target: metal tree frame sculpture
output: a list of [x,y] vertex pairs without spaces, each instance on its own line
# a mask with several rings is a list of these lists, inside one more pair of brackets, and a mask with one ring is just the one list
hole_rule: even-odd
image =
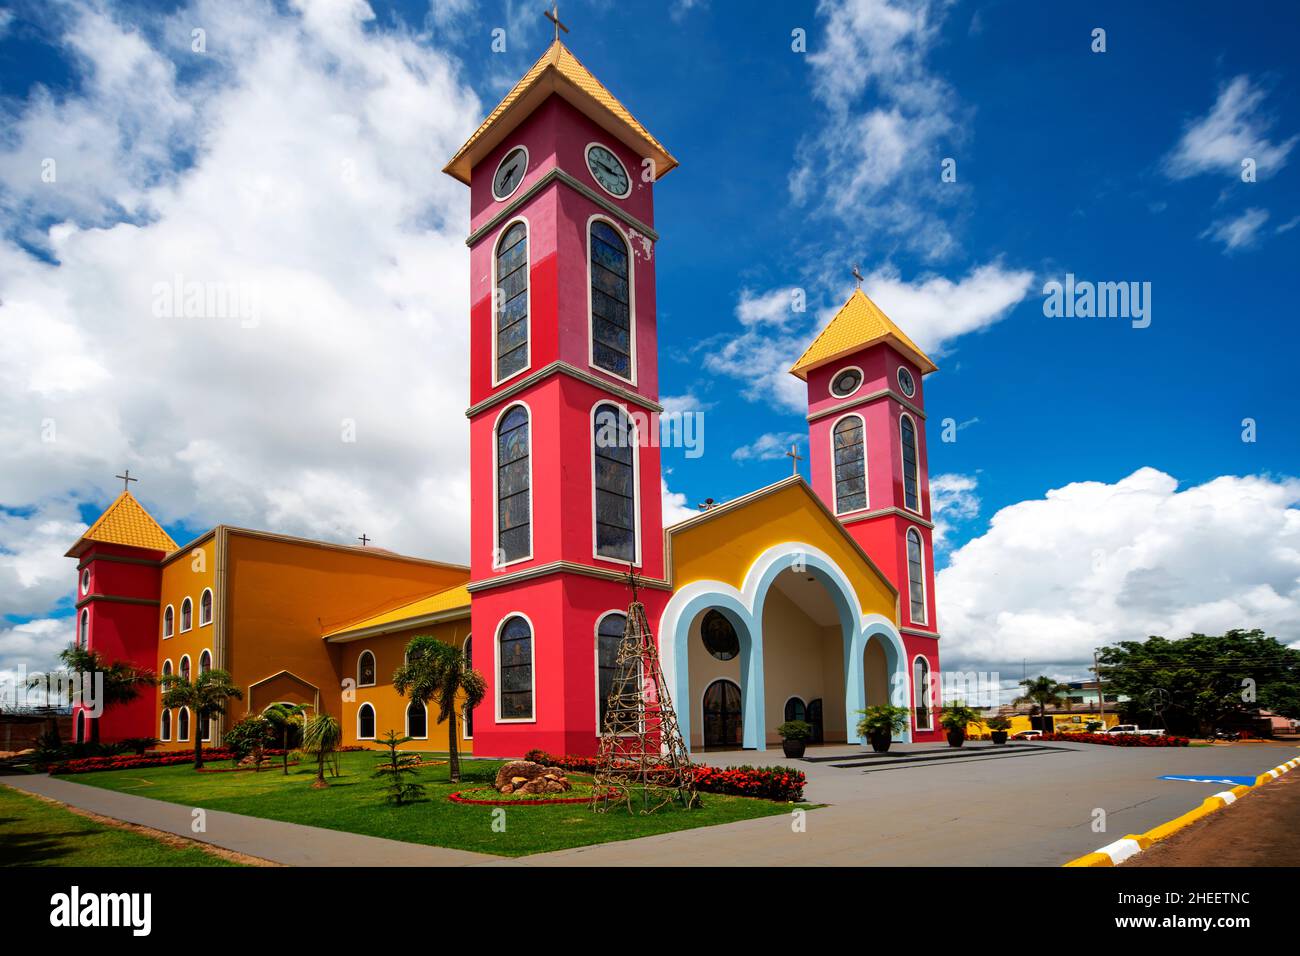
[[699,805],[693,771],[660,664],[656,643],[647,621],[644,608],[637,598],[637,581],[635,573],[628,574],[633,597],[627,613],[624,633],[618,648],[614,679],[607,702],[607,709],[596,762],[591,809],[600,813],[625,804],[631,813],[650,814],[675,801],[688,810]]

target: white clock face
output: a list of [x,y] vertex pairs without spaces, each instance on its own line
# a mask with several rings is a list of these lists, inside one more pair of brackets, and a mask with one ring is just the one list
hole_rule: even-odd
[[604,146],[593,144],[587,148],[587,164],[594,179],[608,192],[617,198],[626,198],[631,193],[631,184],[629,175],[623,164],[613,152]]

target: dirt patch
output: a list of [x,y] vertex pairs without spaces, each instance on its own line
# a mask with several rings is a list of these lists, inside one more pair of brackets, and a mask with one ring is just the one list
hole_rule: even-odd
[[275,867],[281,864],[176,835],[168,832],[126,822],[71,806],[39,794],[22,791],[26,795],[50,805],[58,807],[98,824],[147,837],[175,849],[196,848],[224,860],[246,866]]
[[1300,866],[1300,771],[1292,771],[1249,793],[1233,804],[1209,815],[1122,864],[1127,867]]

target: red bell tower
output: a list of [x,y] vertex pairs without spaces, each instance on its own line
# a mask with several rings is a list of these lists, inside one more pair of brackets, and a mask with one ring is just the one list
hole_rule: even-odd
[[790,370],[808,383],[811,486],[899,591],[899,629],[907,654],[913,688],[931,684],[930,699],[913,697],[914,740],[939,739],[938,719],[939,635],[936,622],[931,515],[922,378],[938,368],[859,288]]
[[510,757],[538,747],[553,753],[595,754],[602,687],[601,632],[619,629],[631,596],[624,577],[634,564],[646,580],[641,594],[651,620],[657,620],[667,600],[661,511],[655,289],[654,181],[677,165],[670,154],[557,38],[443,170],[470,187],[470,302],[471,608],[473,665],[488,679],[488,696],[474,714],[475,753]]

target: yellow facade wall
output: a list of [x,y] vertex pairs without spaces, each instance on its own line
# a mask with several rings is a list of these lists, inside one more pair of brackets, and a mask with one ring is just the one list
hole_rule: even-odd
[[[170,662],[173,673],[179,673],[182,659],[188,655],[192,676],[198,673],[201,655],[207,650],[212,656],[213,666],[218,667],[216,643],[217,623],[221,610],[221,603],[216,592],[216,574],[215,531],[197,539],[179,550],[163,565],[161,577],[161,596],[157,625],[160,640],[155,672],[160,678],[165,672],[165,665]],[[193,744],[194,722],[191,717],[190,734],[185,741],[178,740],[178,712],[172,710],[170,740],[160,743],[160,749],[190,749]],[[210,623],[202,624],[200,611],[203,593],[208,589],[213,589],[213,618]],[[161,739],[162,689],[161,683],[152,692],[156,701],[153,734]],[[181,630],[182,604],[187,597],[193,602],[192,627],[187,631]],[[164,638],[163,621],[167,606],[173,607],[175,624],[172,638]]]
[[[371,747],[382,746],[375,741],[358,737],[358,712],[363,704],[370,704],[375,709],[375,737],[380,738],[390,729],[403,736],[406,731],[406,711],[409,701],[397,693],[392,685],[393,672],[403,663],[406,645],[416,636],[428,635],[463,650],[470,631],[469,615],[462,619],[414,627],[376,637],[357,639],[338,645],[343,677],[358,681],[354,701],[340,700],[344,744]],[[450,722],[437,723],[437,706],[430,703],[427,716],[427,739],[410,741],[401,749],[419,751],[447,751]],[[372,652],[376,661],[375,685],[366,687],[359,684],[358,661],[364,651]],[[458,751],[469,754],[473,752],[473,742],[458,716]],[[458,702],[458,715],[461,711],[461,702]]]

